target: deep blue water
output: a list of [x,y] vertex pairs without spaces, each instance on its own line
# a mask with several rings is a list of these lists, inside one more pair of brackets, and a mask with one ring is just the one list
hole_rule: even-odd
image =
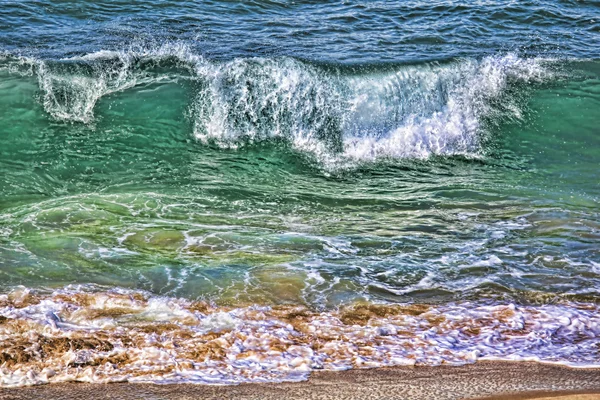
[[107,49],[122,48],[131,44],[173,41],[184,41],[197,53],[213,59],[230,59],[236,57],[257,57],[290,56],[327,63],[366,64],[421,62],[428,60],[444,60],[455,57],[477,57],[502,51],[519,51],[529,55],[548,55],[594,59],[600,57],[598,41],[600,30],[600,3],[593,1],[478,1],[470,2],[448,1],[221,1],[66,1],[2,1],[0,19],[0,48],[11,51],[61,57]]

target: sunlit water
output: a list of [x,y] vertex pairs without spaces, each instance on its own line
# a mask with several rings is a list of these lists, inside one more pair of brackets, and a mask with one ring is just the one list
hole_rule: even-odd
[[599,366],[600,200],[600,8],[592,2],[548,1],[541,3],[372,2],[320,5],[309,2],[99,2],[4,2],[0,3],[0,385],[7,386],[66,381],[119,381],[227,383],[305,379],[312,370],[404,365],[464,364],[482,359],[535,360],[578,366]]

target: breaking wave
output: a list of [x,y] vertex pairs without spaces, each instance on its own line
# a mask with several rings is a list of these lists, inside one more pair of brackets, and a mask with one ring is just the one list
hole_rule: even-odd
[[519,117],[521,113],[517,99],[507,94],[515,84],[529,84],[546,80],[552,75],[547,60],[521,58],[514,54],[490,56],[479,59],[462,59],[443,64],[433,63],[419,65],[346,67],[318,66],[292,58],[259,58],[237,59],[227,62],[214,62],[194,54],[184,45],[166,45],[152,50],[102,51],[68,59],[53,61],[22,58],[2,62],[15,70],[28,71],[38,76],[44,109],[56,119],[88,123],[94,119],[94,108],[99,99],[108,94],[133,88],[142,83],[187,80],[194,81],[195,93],[189,104],[189,115],[193,118],[194,136],[200,141],[230,148],[275,138],[283,139],[298,150],[310,152],[323,162],[346,160],[366,161],[381,158],[425,158],[436,155],[445,156],[458,155],[479,156],[486,137],[486,121],[507,117]]

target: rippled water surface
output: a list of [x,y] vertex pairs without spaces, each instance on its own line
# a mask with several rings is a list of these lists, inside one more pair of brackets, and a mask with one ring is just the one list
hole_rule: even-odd
[[11,386],[64,381],[120,381],[224,383],[305,379],[311,370],[403,365],[463,364],[483,359],[535,360],[581,366],[599,366],[600,211],[600,7],[596,2],[554,1],[537,2],[296,2],[50,1],[0,2],[0,385]]

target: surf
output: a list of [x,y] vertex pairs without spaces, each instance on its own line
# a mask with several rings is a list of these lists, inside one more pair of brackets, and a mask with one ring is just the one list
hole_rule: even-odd
[[414,65],[346,67],[317,65],[289,57],[271,58],[238,58],[225,62],[209,60],[194,53],[184,45],[168,44],[144,50],[101,51],[59,60],[45,60],[20,57],[3,61],[4,67],[15,73],[31,74],[37,77],[43,107],[50,117],[59,121],[87,124],[94,122],[96,104],[103,98],[119,92],[135,94],[135,87],[151,83],[186,81],[194,87],[185,116],[191,120],[193,136],[198,142],[233,149],[250,144],[281,139],[299,151],[311,154],[325,165],[407,158],[424,159],[434,156],[457,156],[478,157],[483,154],[490,121],[520,118],[522,112],[521,99],[513,94],[515,86],[538,85],[553,78],[552,60],[541,58],[524,58],[512,53],[484,57],[480,59],[460,59],[443,63],[427,63]]

